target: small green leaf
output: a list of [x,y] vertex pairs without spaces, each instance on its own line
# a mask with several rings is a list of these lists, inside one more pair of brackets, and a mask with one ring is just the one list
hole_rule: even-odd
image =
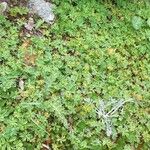
[[141,28],[143,21],[141,17],[135,16],[132,18],[132,24],[134,29],[139,30]]
[[147,23],[147,24],[150,28],[150,18],[148,18]]

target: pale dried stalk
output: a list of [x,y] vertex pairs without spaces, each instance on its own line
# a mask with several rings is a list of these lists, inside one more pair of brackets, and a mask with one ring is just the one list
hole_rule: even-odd
[[[99,103],[99,106],[97,110],[98,117],[101,118],[102,118],[103,121],[105,125],[106,129],[106,135],[109,137],[113,134],[112,129],[112,124],[111,119],[113,116],[119,109],[120,108],[127,102],[133,102],[133,100],[123,100],[123,99],[119,101],[117,101],[113,99],[111,99],[112,101],[107,103],[106,105],[102,99]],[[111,110],[107,112],[106,109],[106,107],[113,105],[112,104],[114,105]]]
[[46,148],[47,150],[51,150],[51,149],[48,145],[44,144],[42,144],[43,148]]

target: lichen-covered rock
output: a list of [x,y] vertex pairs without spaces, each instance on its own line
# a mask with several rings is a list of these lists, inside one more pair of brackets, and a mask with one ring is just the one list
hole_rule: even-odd
[[46,22],[48,23],[52,23],[53,22],[55,17],[53,12],[52,9],[53,5],[50,3],[43,0],[29,0],[28,6],[30,11],[35,14],[36,14],[40,17]]

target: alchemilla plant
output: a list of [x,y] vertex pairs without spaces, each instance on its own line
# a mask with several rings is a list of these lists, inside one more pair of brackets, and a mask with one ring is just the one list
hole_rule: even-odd
[[[122,0],[109,1],[95,0],[66,0],[62,1],[58,0],[51,0],[55,7],[55,22],[51,25],[45,23],[37,17],[33,19],[28,19],[29,12],[23,4],[19,6],[20,2],[15,1],[9,6],[13,7],[7,10],[7,13],[0,16],[0,109],[0,149],[3,150],[72,150],[146,150],[150,149],[150,102],[150,19],[150,4],[148,0],[136,0],[132,1]],[[25,23],[30,27],[30,31],[25,28]]]

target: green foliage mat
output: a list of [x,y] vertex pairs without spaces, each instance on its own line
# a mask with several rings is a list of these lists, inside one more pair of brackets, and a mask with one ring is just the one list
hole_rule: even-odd
[[[24,17],[25,11],[21,14],[21,9],[16,8],[12,10],[13,14],[10,22],[9,17],[0,16],[0,150],[39,150],[43,147],[48,145],[54,150],[146,150],[150,149],[150,102],[149,104],[150,96],[150,4],[148,1],[140,0],[127,1],[123,0],[117,0],[113,2],[108,2],[92,0],[62,0],[52,0],[56,5],[55,13],[57,14],[55,22],[51,27],[39,20],[36,21],[35,27],[33,32],[24,31],[23,25],[26,21]],[[105,126],[102,120],[98,117],[96,112],[99,100],[109,101],[111,97],[117,100],[132,98],[136,103],[124,105],[123,110],[118,112],[118,117],[112,119],[113,127],[113,133],[111,137],[107,137],[105,131]],[[14,18],[17,14],[21,19]]]

